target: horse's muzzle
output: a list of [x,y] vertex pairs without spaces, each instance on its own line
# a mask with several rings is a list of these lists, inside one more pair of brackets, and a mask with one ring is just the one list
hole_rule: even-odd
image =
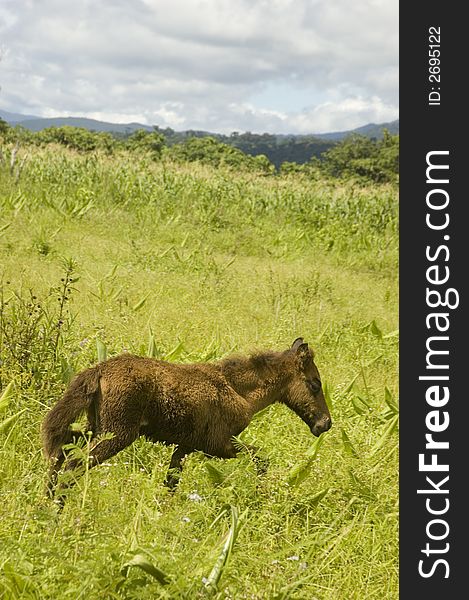
[[313,425],[309,428],[314,436],[319,437],[323,433],[327,431],[331,428],[332,424],[332,419],[328,416],[320,419]]

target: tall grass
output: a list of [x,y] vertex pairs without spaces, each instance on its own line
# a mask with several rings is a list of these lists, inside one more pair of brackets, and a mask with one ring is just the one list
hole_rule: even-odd
[[[296,176],[262,176],[200,166],[142,161],[124,156],[79,155],[58,148],[30,151],[18,175],[0,167],[0,253],[3,306],[0,358],[0,594],[7,598],[114,598],[325,599],[397,598],[397,470],[398,464],[397,337],[397,190],[386,186],[365,188]],[[306,426],[282,405],[274,405],[253,421],[238,442],[257,445],[271,466],[260,478],[247,452],[230,461],[208,460],[196,454],[188,457],[177,493],[170,495],[161,484],[172,450],[140,439],[108,462],[88,472],[71,491],[61,515],[44,497],[46,466],[40,450],[39,428],[44,415],[75,371],[123,351],[178,361],[215,360],[235,351],[285,348],[301,334],[315,350],[333,420],[332,430],[315,442]]]
[[3,169],[2,184],[6,191],[2,199],[3,205],[11,209],[23,208],[30,212],[45,205],[64,218],[80,219],[95,207],[113,214],[124,209],[145,226],[165,223],[177,231],[188,227],[195,233],[214,236],[224,249],[245,253],[263,254],[268,250],[289,256],[292,250],[302,251],[312,245],[327,251],[341,254],[346,253],[356,261],[365,261],[368,267],[395,267],[396,251],[397,207],[395,188],[387,186],[365,188],[339,182],[310,180],[305,176],[266,177],[250,174],[233,176],[232,171],[198,166],[185,167],[164,163],[152,163],[123,155],[120,159],[86,155],[65,154],[62,149],[38,151],[26,161],[19,186]]

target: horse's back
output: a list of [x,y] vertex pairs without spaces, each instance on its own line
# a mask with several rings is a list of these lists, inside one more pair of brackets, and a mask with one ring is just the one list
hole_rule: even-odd
[[176,444],[176,438],[197,436],[235,435],[244,429],[250,421],[249,407],[245,399],[237,394],[227,381],[217,363],[196,363],[190,364],[172,363],[152,358],[135,356],[130,354],[122,354],[100,364],[101,377],[100,382],[104,410],[121,412],[130,407],[141,415],[141,421],[146,431],[153,430],[161,437],[162,441],[171,439]]

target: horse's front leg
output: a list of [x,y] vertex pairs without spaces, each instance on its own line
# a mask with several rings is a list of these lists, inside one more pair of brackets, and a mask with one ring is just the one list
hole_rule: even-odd
[[244,444],[242,449],[248,453],[254,464],[256,469],[257,475],[263,475],[267,472],[269,465],[269,458],[265,457],[259,455],[259,448],[253,445],[249,444]]
[[269,459],[261,456],[259,456],[259,450],[256,446],[242,443],[235,445],[231,439],[224,447],[221,452],[217,454],[218,457],[223,458],[235,458],[239,452],[243,451],[247,452],[254,463],[258,475],[262,475],[266,473],[269,465]]
[[172,491],[175,490],[179,481],[183,466],[182,464],[184,459],[187,455],[194,450],[184,447],[180,446],[176,446],[173,452],[170,463],[169,467],[164,484],[167,487]]

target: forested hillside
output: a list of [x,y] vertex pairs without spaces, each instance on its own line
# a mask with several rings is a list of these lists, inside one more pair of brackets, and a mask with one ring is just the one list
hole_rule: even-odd
[[385,182],[398,182],[399,135],[391,135],[386,129],[380,138],[371,138],[353,133],[339,142],[328,142],[310,136],[300,137],[234,133],[230,136],[208,136],[203,132],[176,133],[173,129],[138,129],[130,134],[112,134],[108,132],[94,132],[84,128],[65,126],[48,128],[33,132],[21,126],[12,127],[0,119],[0,128],[6,140],[19,145],[30,144],[41,146],[54,143],[82,152],[104,151],[110,154],[124,150],[136,151],[150,157],[154,160],[171,159],[191,162],[195,161],[216,166],[224,164],[239,168],[267,173],[280,172],[301,172],[312,178],[322,177],[353,178],[364,181]]

